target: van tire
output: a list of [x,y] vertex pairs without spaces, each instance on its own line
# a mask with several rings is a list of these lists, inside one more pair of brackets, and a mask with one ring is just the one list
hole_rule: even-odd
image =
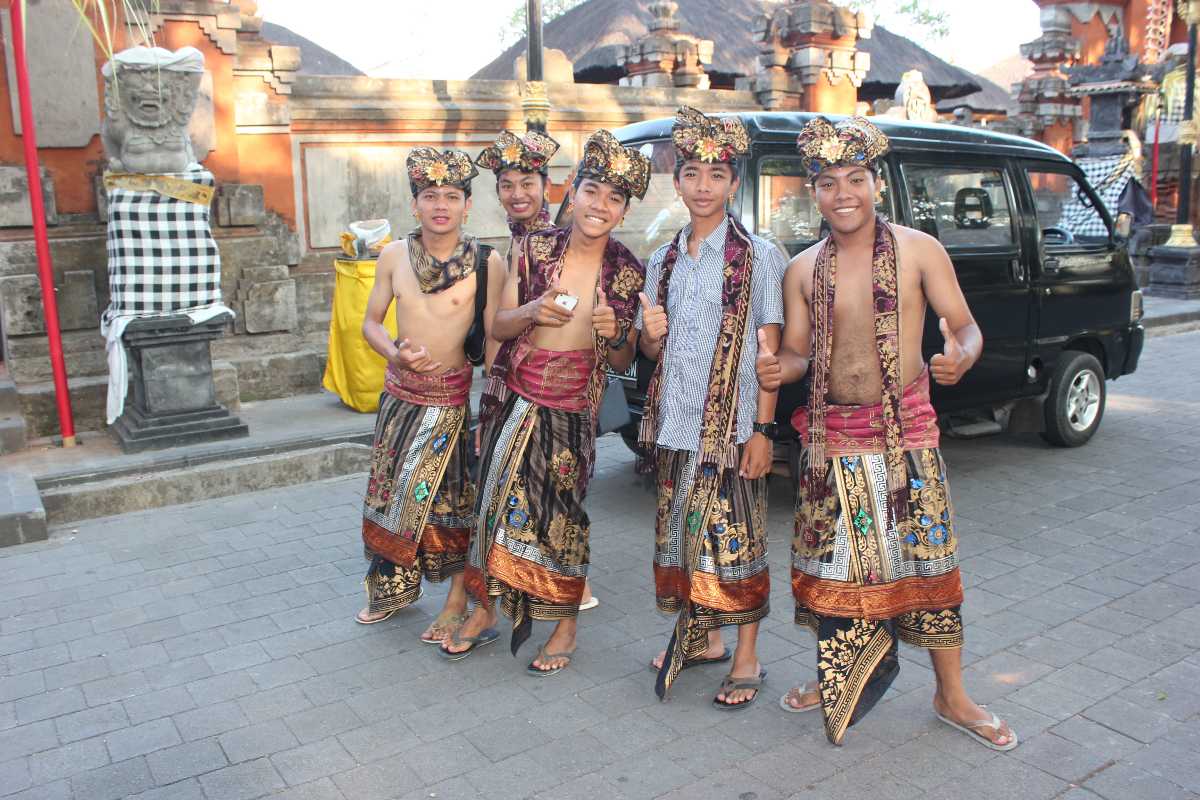
[[1050,444],[1062,447],[1078,447],[1088,442],[1099,427],[1102,420],[1106,401],[1106,389],[1104,369],[1098,360],[1089,353],[1069,350],[1063,352],[1056,365],[1044,406],[1045,430],[1041,435]]

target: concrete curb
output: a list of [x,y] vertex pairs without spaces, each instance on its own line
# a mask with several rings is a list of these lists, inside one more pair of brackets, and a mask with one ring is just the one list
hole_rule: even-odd
[[0,547],[10,546],[48,539],[47,516],[34,481],[30,476],[16,472],[0,473]]

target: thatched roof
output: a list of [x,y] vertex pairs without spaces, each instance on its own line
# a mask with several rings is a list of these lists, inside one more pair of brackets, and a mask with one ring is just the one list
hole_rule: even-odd
[[308,39],[295,33],[286,27],[264,20],[261,33],[263,39],[274,44],[299,47],[301,54],[301,65],[298,73],[305,75],[326,76],[363,76],[363,72],[348,62]]
[[1012,115],[1019,111],[1017,102],[1010,92],[994,82],[980,76],[976,76],[977,81],[982,87],[981,91],[955,98],[944,99],[936,103],[937,110],[942,113],[951,113],[957,109],[963,107],[970,108],[973,112]]
[[[614,83],[621,73],[616,64],[621,47],[636,42],[647,34],[649,17],[644,0],[588,0],[544,26],[544,46],[561,50],[574,62],[577,82]],[[731,84],[733,78],[755,74],[759,48],[753,39],[752,22],[762,9],[761,0],[678,0],[680,32],[714,40],[714,61],[709,71],[716,85]],[[859,48],[871,54],[872,66],[859,96],[864,100],[893,96],[902,74],[911,69],[921,70],[935,100],[957,97],[980,91],[984,87],[978,77],[948,63],[909,40],[876,26],[872,38],[860,41]],[[512,80],[514,60],[528,48],[524,38],[472,76],[478,79]]]

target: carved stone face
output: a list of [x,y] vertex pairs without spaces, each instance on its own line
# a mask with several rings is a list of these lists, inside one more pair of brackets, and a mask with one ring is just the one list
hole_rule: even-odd
[[169,124],[186,125],[195,107],[201,75],[197,73],[174,72],[164,70],[123,67],[118,70],[116,81],[108,80],[106,104],[110,118],[123,114],[132,125],[145,128],[159,128]]

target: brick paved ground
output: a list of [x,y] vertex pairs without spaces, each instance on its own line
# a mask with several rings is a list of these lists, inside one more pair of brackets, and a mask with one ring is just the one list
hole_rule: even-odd
[[720,713],[707,705],[722,672],[716,667],[686,672],[669,704],[658,704],[645,663],[663,642],[670,623],[653,614],[649,575],[651,498],[635,481],[620,443],[607,439],[592,494],[594,582],[603,605],[583,618],[579,653],[571,670],[547,680],[528,677],[506,649],[494,646],[457,665],[446,665],[415,637],[441,602],[439,589],[387,624],[366,628],[351,621],[362,600],[357,477],[60,528],[50,542],[0,550],[0,794],[13,798],[199,798],[237,800],[275,793],[286,798],[707,798],[1067,798],[1071,799],[1200,798],[1200,333],[1151,340],[1140,373],[1114,384],[1101,434],[1084,450],[1053,450],[1031,436],[947,443],[967,581],[967,681],[974,695],[1011,721],[1025,741],[1013,754],[996,755],[939,724],[929,712],[932,676],[925,654],[905,649],[902,673],[889,695],[837,750],[825,743],[817,717],[785,715],[774,704],[791,682],[811,677],[813,646],[808,634],[792,625],[786,570],[790,492],[776,485],[771,518],[775,609],[761,636],[761,654],[770,672],[763,700],[745,713]]

